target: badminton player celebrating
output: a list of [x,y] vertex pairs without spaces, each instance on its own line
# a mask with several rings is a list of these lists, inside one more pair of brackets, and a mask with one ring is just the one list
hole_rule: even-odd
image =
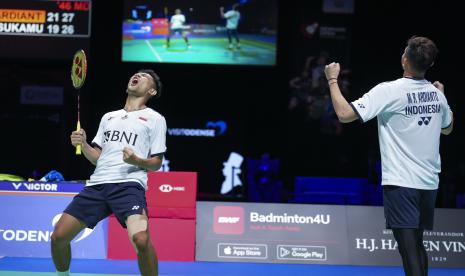
[[184,30],[184,24],[186,20],[185,16],[182,13],[180,9],[175,9],[175,14],[171,17],[170,22],[170,29],[168,35],[166,39],[166,47],[170,47],[170,40],[171,36],[177,34],[181,34],[181,35],[185,41],[187,47],[191,47],[190,46],[186,32]]
[[93,228],[101,220],[114,213],[120,224],[128,230],[129,238],[137,252],[139,268],[142,275],[149,276],[158,275],[157,258],[149,234],[146,207],[145,190],[147,186],[147,170],[157,171],[162,165],[163,155],[166,150],[165,142],[166,138],[166,125],[164,117],[146,106],[148,99],[160,97],[162,86],[159,77],[151,70],[141,70],[130,78],[127,88],[127,96],[126,103],[123,109],[107,113],[102,117],[98,131],[90,146],[87,142],[84,129],[71,133],[71,142],[73,146],[81,145],[83,154],[96,168],[85,188],[73,199],[56,225],[52,236],[51,251],[58,275],[69,275],[69,269],[71,258],[71,252],[70,241],[84,228]]
[[359,119],[365,122],[377,116],[379,140],[382,164],[382,179],[384,208],[387,228],[391,228],[398,245],[398,249],[402,258],[405,274],[409,276],[426,276],[428,272],[428,257],[423,244],[423,229],[431,230],[433,226],[434,210],[439,180],[440,164],[439,146],[441,133],[447,135],[451,133],[453,126],[453,116],[444,94],[444,86],[439,82],[431,83],[425,79],[425,73],[433,64],[438,51],[433,41],[424,37],[412,37],[408,41],[401,59],[403,77],[393,81],[378,84],[361,98],[349,104],[340,92],[337,79],[340,69],[339,63],[332,63],[326,66],[325,71],[334,108],[340,121],[346,123]]
[[233,49],[233,42],[232,37],[233,35],[236,41],[236,45],[237,49],[240,49],[240,40],[238,36],[238,31],[237,31],[240,18],[241,18],[240,12],[238,10],[239,4],[237,3],[232,6],[232,9],[224,13],[224,7],[220,7],[220,14],[222,18],[226,19],[226,26],[229,44],[229,49]]

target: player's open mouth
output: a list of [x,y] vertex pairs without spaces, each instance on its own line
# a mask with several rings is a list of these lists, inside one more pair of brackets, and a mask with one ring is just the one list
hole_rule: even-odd
[[137,78],[133,78],[130,84],[132,86],[133,86],[137,85],[138,81],[138,79]]

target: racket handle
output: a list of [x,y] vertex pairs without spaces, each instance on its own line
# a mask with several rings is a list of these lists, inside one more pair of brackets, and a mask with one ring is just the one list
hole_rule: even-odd
[[[77,155],[81,155],[81,145],[77,145],[76,147],[76,151],[75,154]],[[79,131],[80,129],[80,121],[77,121],[77,126],[76,131]]]

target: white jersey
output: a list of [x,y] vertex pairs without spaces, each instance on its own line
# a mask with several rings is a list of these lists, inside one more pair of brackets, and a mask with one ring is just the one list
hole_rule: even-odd
[[447,128],[452,122],[451,110],[443,93],[426,80],[417,80],[409,78],[401,78],[394,81],[380,84],[373,88],[361,98],[351,103],[352,106],[361,120],[365,122],[377,116],[378,122],[378,131],[382,165],[382,184],[399,186],[418,189],[430,190],[437,189],[439,180],[438,174],[441,170],[441,163],[439,151],[441,128]]
[[183,24],[184,24],[186,20],[184,15],[182,14],[176,14],[171,17],[171,22],[170,20],[171,25],[171,29],[178,29],[183,28]]
[[239,12],[234,10],[230,10],[224,14],[224,18],[225,17],[227,21],[226,24],[226,28],[229,29],[237,29],[239,22],[240,18],[240,14]]
[[123,109],[107,113],[102,117],[97,134],[92,141],[92,144],[101,148],[102,152],[99,158],[94,172],[87,183],[87,186],[108,183],[117,183],[131,181],[139,182],[146,190],[147,186],[147,173],[145,169],[131,165],[123,161],[123,148],[127,147],[133,150],[136,155],[142,158],[148,158],[166,151],[165,140],[166,142],[166,125],[165,118],[151,108],[145,108],[145,109],[129,112]]

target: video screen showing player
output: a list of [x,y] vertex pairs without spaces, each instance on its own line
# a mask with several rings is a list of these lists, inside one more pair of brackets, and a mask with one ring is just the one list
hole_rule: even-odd
[[277,0],[252,0],[230,1],[218,0],[214,1],[198,0],[189,1],[185,0],[125,0],[125,15],[123,25],[122,50],[122,60],[129,62],[191,63],[217,64],[256,65],[276,65],[276,50],[278,6]]

